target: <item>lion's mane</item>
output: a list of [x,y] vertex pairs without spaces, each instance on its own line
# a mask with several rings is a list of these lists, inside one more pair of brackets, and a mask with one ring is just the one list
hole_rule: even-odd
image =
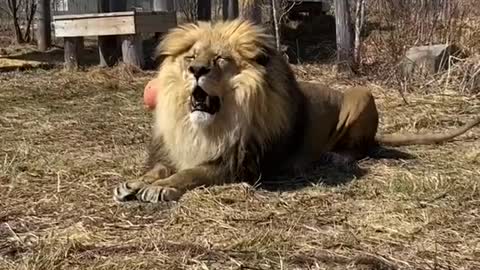
[[[265,154],[276,155],[270,151],[280,148],[287,152],[289,145],[283,145],[293,136],[297,117],[303,117],[301,112],[303,100],[291,69],[274,48],[274,42],[264,29],[247,21],[236,20],[230,22],[187,24],[170,31],[158,46],[158,54],[164,58],[158,73],[161,92],[157,98],[154,127],[154,137],[162,137],[172,165],[180,170],[195,166],[202,163],[220,159],[231,168],[231,173],[237,173],[240,168],[246,166],[245,161],[250,158],[258,159]],[[188,50],[199,40],[207,40],[213,43],[224,43],[241,71],[230,79],[231,88],[223,109],[228,111],[227,116],[219,119],[208,129],[197,129],[188,119],[188,111],[185,105],[189,92],[182,80],[182,68],[175,60]]]

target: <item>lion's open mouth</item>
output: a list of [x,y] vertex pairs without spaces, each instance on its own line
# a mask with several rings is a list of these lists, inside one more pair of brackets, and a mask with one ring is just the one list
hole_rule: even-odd
[[197,86],[196,86],[190,98],[191,108],[191,112],[195,112],[196,111],[201,112],[205,112],[213,115],[214,114],[218,112],[220,108],[220,98],[217,96],[209,96],[201,87]]

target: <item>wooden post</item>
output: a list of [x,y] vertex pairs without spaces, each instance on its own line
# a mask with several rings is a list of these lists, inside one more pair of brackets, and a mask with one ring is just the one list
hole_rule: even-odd
[[74,70],[79,68],[81,63],[80,60],[79,56],[81,55],[83,46],[83,37],[65,37],[64,40],[64,46],[65,68],[69,70]]
[[222,9],[223,13],[223,19],[226,20],[232,20],[238,17],[239,13],[239,7],[238,0],[223,0],[223,5]]
[[38,0],[37,15],[37,38],[38,42],[37,46],[40,51],[46,51],[51,45],[51,17],[50,0]]
[[337,47],[337,71],[345,71],[349,72],[354,71],[353,38],[351,19],[348,0],[334,0],[335,8],[336,35]]
[[[118,60],[119,55],[117,48],[117,36],[98,36],[99,61],[99,65],[102,67],[109,67],[114,65]],[[112,10],[110,0],[99,0],[99,12],[111,12]]]
[[123,35],[122,38],[122,52],[123,62],[128,65],[137,66],[135,67],[143,68],[144,64],[142,44],[142,40],[140,35]]

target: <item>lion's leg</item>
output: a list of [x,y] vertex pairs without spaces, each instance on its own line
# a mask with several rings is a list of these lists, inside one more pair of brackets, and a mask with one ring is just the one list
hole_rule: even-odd
[[169,177],[175,173],[173,166],[169,166],[170,163],[167,155],[164,149],[163,139],[160,137],[153,138],[148,145],[148,157],[145,165],[150,169],[138,179],[133,180],[121,183],[114,190],[114,199],[120,202],[136,200],[136,195],[140,189],[161,179]]
[[211,186],[225,183],[226,175],[219,169],[214,166],[200,166],[195,168],[183,170],[176,173],[165,179],[159,180],[147,185],[145,185],[139,189],[136,196],[137,200],[144,202],[149,202],[154,203],[162,201],[177,201],[185,192],[201,186]]
[[322,154],[322,162],[324,162],[334,167],[342,170],[343,171],[352,171],[352,168],[356,168],[357,164],[355,157],[350,152],[344,151],[330,151]]
[[374,139],[378,126],[378,114],[373,96],[367,88],[352,88],[344,92],[344,101],[342,105],[342,109],[339,121],[344,123],[343,127],[345,131],[334,147],[334,151],[351,159],[358,160],[366,156],[370,148],[374,143]]
[[114,200],[121,202],[128,201],[136,199],[136,195],[140,189],[152,183],[161,179],[167,178],[173,174],[173,170],[169,168],[161,163],[157,163],[153,168],[148,171],[139,179],[124,182],[118,185],[114,190]]

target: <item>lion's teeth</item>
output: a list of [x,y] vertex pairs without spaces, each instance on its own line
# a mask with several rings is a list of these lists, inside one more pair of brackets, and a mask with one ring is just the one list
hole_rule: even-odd
[[209,108],[210,106],[210,99],[211,101],[210,96],[207,96],[206,101],[205,99],[206,107]]

